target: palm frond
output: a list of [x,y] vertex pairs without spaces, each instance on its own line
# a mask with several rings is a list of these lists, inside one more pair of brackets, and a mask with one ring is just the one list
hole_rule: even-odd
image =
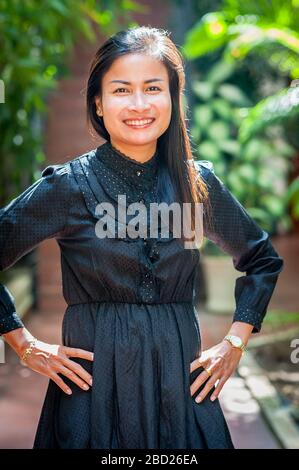
[[299,114],[299,87],[291,87],[282,90],[277,93],[266,98],[261,101],[255,106],[249,109],[248,114],[241,123],[239,131],[239,136],[240,142],[244,143],[245,142],[258,132],[273,124],[280,123],[294,116]]

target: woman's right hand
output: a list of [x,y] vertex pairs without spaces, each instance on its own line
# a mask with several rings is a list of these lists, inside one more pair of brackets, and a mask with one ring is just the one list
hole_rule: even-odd
[[[90,385],[92,385],[92,376],[79,364],[69,358],[71,357],[80,358],[92,361],[94,356],[93,352],[87,351],[82,349],[69,347],[62,345],[44,343],[44,342],[37,340],[31,352],[22,363],[37,372],[50,378],[66,393],[70,395],[72,391],[58,374],[63,374],[84,390],[88,390]],[[26,348],[29,347],[29,340],[28,344],[23,346],[21,351],[18,351],[18,354],[21,359]]]

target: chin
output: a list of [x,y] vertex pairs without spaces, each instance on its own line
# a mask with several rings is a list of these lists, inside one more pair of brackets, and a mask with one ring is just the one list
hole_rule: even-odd
[[145,136],[134,136],[130,139],[126,138],[122,139],[124,143],[125,143],[128,145],[144,145],[149,144],[156,141],[158,138],[158,136],[147,136],[143,135]]

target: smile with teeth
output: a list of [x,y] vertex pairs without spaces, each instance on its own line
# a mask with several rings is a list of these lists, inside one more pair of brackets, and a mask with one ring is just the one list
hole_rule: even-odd
[[154,118],[150,118],[152,119],[143,119],[129,120],[125,120],[124,123],[130,126],[135,127],[146,127],[151,124],[154,120]]

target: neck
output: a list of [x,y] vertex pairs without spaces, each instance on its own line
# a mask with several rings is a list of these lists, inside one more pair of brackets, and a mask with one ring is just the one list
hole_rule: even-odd
[[123,142],[116,141],[111,138],[110,142],[113,147],[117,150],[125,155],[134,159],[140,162],[140,163],[144,163],[152,158],[156,151],[157,145],[157,140],[141,146],[124,144]]

